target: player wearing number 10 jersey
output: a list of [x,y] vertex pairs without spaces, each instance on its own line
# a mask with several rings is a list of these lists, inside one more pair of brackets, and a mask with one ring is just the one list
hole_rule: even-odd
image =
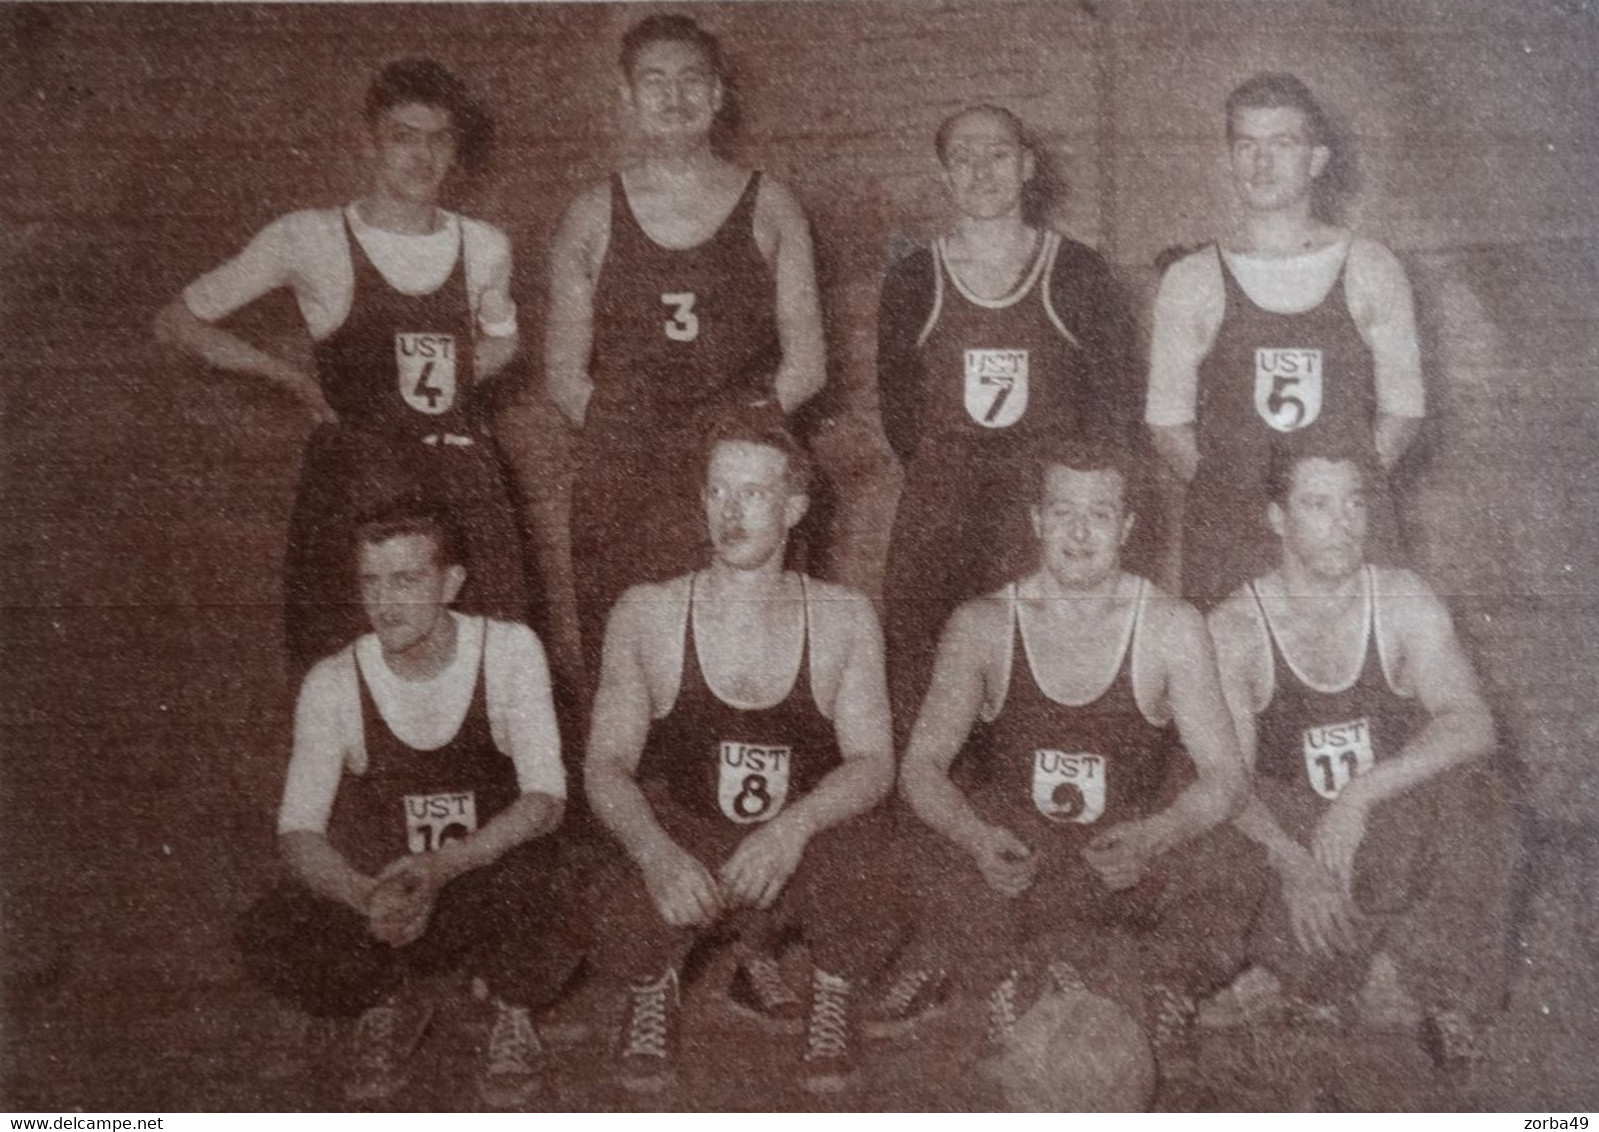
[[893,770],[880,638],[871,605],[863,595],[783,570],[786,539],[808,505],[806,455],[775,420],[748,419],[746,410],[719,423],[708,444],[702,501],[713,549],[709,568],[667,582],[630,589],[611,613],[586,760],[587,789],[593,810],[627,855],[602,897],[600,964],[631,987],[619,1072],[624,1087],[664,1088],[674,1077],[680,967],[695,936],[720,923],[764,941],[793,927],[808,944],[814,968],[803,1066],[806,1087],[825,1091],[845,1086],[851,1070],[851,990],[881,962],[894,942],[892,919],[878,910],[886,894],[867,880],[887,841],[876,815],[865,816],[891,789]]
[[1361,452],[1279,450],[1269,466],[1267,520],[1281,542],[1281,567],[1246,585],[1210,616],[1224,687],[1253,776],[1253,796],[1236,825],[1264,846],[1280,880],[1258,916],[1251,950],[1256,966],[1206,1013],[1220,1025],[1297,1000],[1335,1005],[1351,993],[1362,1020],[1382,1028],[1427,1022],[1435,1056],[1454,1061],[1473,1056],[1470,1019],[1495,1004],[1503,988],[1504,900],[1509,856],[1505,800],[1485,759],[1493,744],[1493,723],[1442,602],[1410,571],[1364,564],[1365,485],[1375,473]]
[[575,199],[552,244],[546,350],[548,393],[567,418],[582,430],[569,521],[580,630],[591,679],[597,676],[604,627],[611,605],[631,584],[679,576],[702,559],[703,531],[696,509],[696,450],[704,425],[727,404],[774,400],[790,413],[821,388],[826,370],[809,231],[796,200],[778,181],[723,160],[712,148],[713,128],[725,99],[722,53],[716,39],[684,15],[647,17],[624,36],[622,103],[637,161]]
[[[431,60],[407,60],[385,67],[367,94],[371,179],[367,196],[344,208],[294,212],[266,227],[238,256],[196,280],[159,315],[157,333],[221,368],[266,377],[303,402],[318,424],[309,441],[289,529],[284,588],[285,627],[293,677],[363,632],[347,538],[355,516],[400,498],[426,493],[450,510],[460,528],[470,569],[460,606],[466,611],[515,620],[527,619],[529,586],[519,523],[484,416],[479,383],[507,364],[516,350],[516,316],[509,294],[510,254],[506,236],[496,228],[437,207],[447,177],[458,162],[471,165],[484,151],[487,124],[457,77]],[[280,286],[292,290],[313,342],[314,377],[213,323]]]

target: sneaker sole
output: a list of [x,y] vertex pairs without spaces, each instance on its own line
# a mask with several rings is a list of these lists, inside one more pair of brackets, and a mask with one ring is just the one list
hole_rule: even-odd
[[655,1093],[669,1090],[676,1082],[675,1074],[664,1070],[661,1074],[647,1077],[629,1076],[618,1076],[617,1083],[622,1089],[630,1093]]
[[483,1106],[490,1111],[513,1111],[527,1107],[537,1098],[542,1088],[542,1079],[535,1079],[528,1083],[513,1089],[507,1088],[502,1092],[498,1087],[479,1082],[477,1086],[477,1095]]
[[910,1018],[887,1020],[868,1020],[861,1023],[861,1037],[873,1041],[893,1041],[907,1039],[922,1027],[932,1024],[945,1016],[948,1012],[947,1006],[942,1005]]
[[[390,1078],[368,1087],[345,1085],[341,1093],[346,1101],[356,1103],[388,1100],[410,1083],[410,1073],[401,1071]],[[422,1014],[409,1039],[400,1045],[398,1059],[403,1062],[411,1058],[429,1029],[437,1011],[437,1003],[429,999],[423,1002]]]
[[731,998],[724,999],[725,1011],[729,1017],[742,1023],[758,1027],[766,1032],[777,1035],[795,1035],[805,1032],[806,1020],[801,1016],[797,1015],[791,1018],[783,1018],[775,1017],[750,1007]]
[[830,1074],[818,1076],[808,1076],[803,1081],[803,1086],[806,1091],[813,1093],[834,1094],[847,1091],[856,1079],[853,1071],[848,1073]]

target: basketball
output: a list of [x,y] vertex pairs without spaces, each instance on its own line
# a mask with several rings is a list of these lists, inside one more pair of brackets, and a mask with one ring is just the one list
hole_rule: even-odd
[[1064,993],[1046,992],[1017,1023],[1014,1040],[1005,1054],[983,1069],[1001,1085],[1007,1107],[1014,1111],[1128,1112],[1146,1110],[1153,1096],[1156,1076],[1154,1057],[1141,1027],[1126,1009],[1109,999],[1084,991]]

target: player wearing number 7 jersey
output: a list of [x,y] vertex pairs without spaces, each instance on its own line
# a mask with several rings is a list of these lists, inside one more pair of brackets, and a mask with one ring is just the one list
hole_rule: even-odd
[[[265,228],[238,256],[198,279],[157,317],[157,334],[221,368],[266,377],[302,401],[317,423],[306,450],[289,530],[284,599],[291,674],[297,678],[315,661],[343,646],[363,630],[346,539],[354,516],[391,500],[424,491],[447,507],[461,527],[471,570],[460,604],[467,611],[518,620],[528,617],[528,586],[520,529],[493,440],[486,431],[479,383],[506,365],[516,350],[516,311],[509,296],[510,252],[500,230],[438,207],[445,180],[458,162],[471,166],[484,156],[488,123],[456,76],[432,60],[405,60],[384,68],[366,98],[371,176],[367,195],[347,207],[293,212]],[[275,353],[263,352],[215,322],[280,286],[292,290],[312,340],[313,374]]]
[[687,16],[671,15],[642,19],[623,39],[621,101],[636,161],[572,202],[551,245],[545,358],[548,395],[581,434],[571,506],[571,551],[581,636],[592,680],[597,676],[605,620],[613,602],[632,584],[678,576],[700,560],[704,537],[695,506],[695,449],[703,425],[723,406],[772,398],[790,413],[821,389],[825,375],[824,347],[809,232],[798,203],[778,181],[725,160],[712,148],[713,128],[728,96],[719,42]]
[[786,538],[807,507],[808,460],[769,410],[745,410],[720,422],[707,444],[701,504],[713,547],[708,569],[628,591],[611,614],[586,758],[586,782],[593,811],[627,854],[601,895],[599,965],[629,985],[629,1013],[620,1048],[620,1081],[635,1090],[664,1088],[674,1079],[680,969],[691,942],[717,925],[763,941],[793,928],[808,943],[814,970],[803,1060],[805,1085],[817,1091],[843,1088],[853,1071],[851,991],[885,958],[894,941],[892,919],[882,911],[893,882],[872,880],[888,838],[873,810],[892,786],[893,768],[880,638],[872,606],[863,595],[783,570]]
[[[1391,471],[1417,432],[1425,407],[1411,289],[1397,258],[1381,244],[1319,219],[1317,186],[1335,156],[1327,120],[1308,89],[1290,74],[1262,74],[1239,86],[1227,99],[1227,137],[1241,223],[1232,241],[1204,248],[1173,264],[1161,282],[1154,309],[1146,419],[1156,447],[1188,486],[1183,523],[1183,594],[1205,610],[1275,563],[1276,543],[1264,520],[1263,483],[1268,453],[1275,441],[1362,444],[1374,450],[1384,470]],[[1385,481],[1371,484],[1372,555],[1375,561],[1394,561],[1399,549],[1396,511]]]
[[1254,900],[1265,877],[1258,851],[1224,823],[1244,797],[1244,776],[1202,619],[1194,609],[1120,567],[1120,552],[1134,519],[1125,506],[1133,479],[1125,455],[1107,447],[1065,443],[1047,448],[1030,476],[1031,520],[1040,553],[1035,571],[958,609],[943,632],[932,680],[902,762],[900,793],[936,835],[914,853],[922,898],[921,929],[907,961],[987,996],[990,1052],[1003,1057],[1013,1041],[1016,1018],[1049,983],[1069,992],[1079,981],[1125,1004],[1147,1027],[1164,1081],[1192,1081],[1194,1064],[1189,1032],[1194,996],[1224,984],[1242,965],[1242,929],[1228,923],[1225,908]]
[[1280,880],[1258,915],[1251,950],[1256,965],[1205,1013],[1220,1026],[1297,1001],[1335,1005],[1352,993],[1362,1020],[1381,1028],[1426,1022],[1433,1054],[1446,1061],[1470,1058],[1472,1014],[1495,1007],[1503,990],[1508,833],[1506,802],[1486,758],[1495,740],[1492,720],[1442,602],[1409,570],[1365,564],[1366,484],[1376,474],[1366,453],[1317,448],[1274,451],[1267,478],[1267,519],[1280,543],[1280,567],[1248,584],[1216,609],[1209,619],[1227,697],[1253,777],[1253,795],[1235,824],[1264,847]]

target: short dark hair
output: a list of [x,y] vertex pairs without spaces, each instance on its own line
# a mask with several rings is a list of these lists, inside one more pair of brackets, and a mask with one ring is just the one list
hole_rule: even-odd
[[702,477],[708,473],[710,462],[718,446],[725,443],[746,443],[775,449],[785,456],[787,463],[787,478],[791,491],[797,494],[810,494],[815,478],[814,461],[783,420],[780,408],[774,402],[729,408],[718,414],[707,427],[702,439],[700,464]]
[[419,536],[428,538],[433,545],[437,564],[441,567],[465,566],[465,557],[458,529],[449,515],[441,507],[413,499],[400,499],[377,507],[361,515],[357,521],[354,534],[354,550],[357,555],[361,547],[380,544],[400,537]]
[[1050,469],[1061,466],[1079,472],[1112,471],[1122,479],[1123,517],[1139,512],[1139,494],[1142,485],[1135,463],[1124,446],[1100,440],[1071,438],[1042,442],[1033,449],[1027,462],[1027,480],[1025,486],[1025,502],[1030,507],[1041,506]]
[[1298,442],[1286,438],[1273,444],[1269,453],[1264,484],[1268,501],[1286,507],[1294,486],[1295,474],[1300,465],[1312,459],[1319,459],[1331,463],[1351,463],[1360,472],[1364,486],[1372,485],[1380,471],[1374,446],[1340,442]]
[[978,114],[984,114],[1000,120],[1011,133],[1018,146],[1024,150],[1030,151],[1035,148],[1028,131],[1018,116],[1007,108],[992,104],[980,103],[962,108],[944,119],[935,132],[934,139],[935,151],[941,163],[947,163],[947,150],[951,133],[955,125],[966,117]]
[[384,113],[398,106],[419,104],[440,109],[449,114],[456,135],[458,162],[468,172],[477,172],[485,165],[493,144],[493,123],[459,77],[441,63],[429,58],[407,58],[387,64],[372,81],[365,96],[364,112],[368,125],[373,128]]
[[1297,76],[1284,72],[1264,72],[1255,75],[1232,90],[1227,97],[1225,107],[1227,137],[1232,139],[1236,112],[1243,109],[1266,109],[1289,108],[1297,110],[1304,116],[1311,145],[1331,147],[1334,134],[1327,116],[1310,90]]
[[701,52],[706,58],[716,78],[726,81],[725,60],[717,37],[703,28],[691,17],[680,14],[655,14],[638,21],[623,35],[619,62],[624,75],[631,82],[637,58],[646,46],[658,42],[676,42],[688,44]]

